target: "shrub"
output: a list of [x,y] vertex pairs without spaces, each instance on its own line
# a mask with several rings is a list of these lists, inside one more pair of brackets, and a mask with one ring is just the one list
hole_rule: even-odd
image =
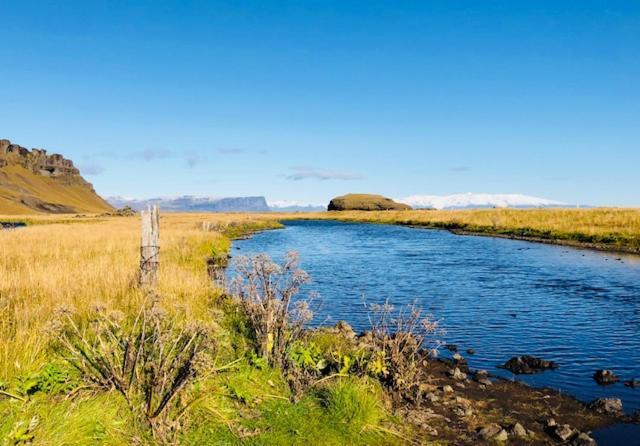
[[405,396],[409,396],[419,383],[419,378],[422,362],[425,356],[424,352],[434,352],[441,344],[437,337],[444,332],[439,327],[439,323],[430,315],[426,315],[414,304],[404,307],[397,311],[388,302],[383,305],[374,304],[369,307],[372,330],[368,335],[373,353],[369,360],[368,367],[370,374],[378,377],[387,385]]
[[179,426],[176,418],[172,417],[169,408],[195,376],[197,370],[205,364],[204,356],[211,347],[208,334],[203,328],[195,324],[187,324],[161,311],[155,300],[142,306],[132,322],[116,312],[109,313],[102,307],[97,307],[90,312],[88,321],[74,317],[73,313],[67,310],[60,311],[60,317],[56,322],[56,348],[63,358],[79,371],[82,379],[92,386],[105,389],[115,389],[123,397],[134,416],[151,431],[152,436],[160,442],[169,441],[175,434]]
[[282,265],[275,264],[266,253],[251,257],[241,256],[236,261],[237,276],[231,282],[231,291],[238,299],[240,306],[247,315],[252,334],[256,342],[259,355],[267,360],[270,365],[285,368],[287,361],[287,352],[294,343],[301,338],[305,325],[313,316],[308,299],[292,301],[302,285],[309,281],[309,275],[299,268],[299,259],[296,253],[290,251]]

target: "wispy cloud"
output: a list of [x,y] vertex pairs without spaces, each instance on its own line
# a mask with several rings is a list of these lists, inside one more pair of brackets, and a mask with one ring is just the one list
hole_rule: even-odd
[[329,170],[320,169],[308,167],[291,167],[292,172],[285,176],[286,179],[296,181],[310,179],[314,179],[323,181],[330,180],[358,180],[364,178],[359,174],[350,172]]
[[98,164],[92,163],[86,163],[88,164],[83,164],[79,166],[79,171],[80,169],[81,174],[85,175],[94,176],[102,174],[105,170],[104,167]]
[[454,172],[466,172],[471,170],[471,168],[467,166],[456,166],[449,168],[449,171]]
[[158,159],[165,159],[170,157],[174,155],[171,151],[161,148],[151,148],[149,149],[145,149],[141,151],[135,153],[130,157],[137,158],[141,159],[145,161],[152,161]]

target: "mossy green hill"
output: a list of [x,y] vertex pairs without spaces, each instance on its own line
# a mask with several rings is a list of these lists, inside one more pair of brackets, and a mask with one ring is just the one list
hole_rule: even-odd
[[392,210],[409,210],[412,208],[406,204],[398,203],[381,195],[369,194],[348,194],[342,196],[336,197],[331,200],[328,207],[328,211],[366,210],[364,211]]

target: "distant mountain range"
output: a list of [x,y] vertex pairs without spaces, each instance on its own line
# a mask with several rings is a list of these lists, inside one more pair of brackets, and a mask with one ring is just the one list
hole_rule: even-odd
[[136,210],[141,210],[152,204],[158,204],[162,210],[166,211],[185,212],[268,212],[270,209],[264,197],[259,196],[251,197],[227,197],[223,198],[215,197],[201,197],[185,195],[178,197],[161,197],[142,200],[119,197],[108,197],[107,200],[113,207],[121,208],[128,206]]
[[451,209],[504,207],[519,208],[556,207],[568,206],[562,202],[536,197],[519,194],[508,194],[464,193],[466,194],[442,195],[413,195],[398,199],[395,201],[407,204],[415,208]]
[[[143,200],[118,197],[110,197],[106,200],[115,207],[120,208],[128,206],[136,210],[141,210],[152,204],[159,204],[162,210],[178,212],[309,212],[327,211],[326,205],[288,200],[273,201],[269,202],[263,196],[245,197],[202,197],[187,195],[176,197],[161,197]],[[558,201],[519,194],[505,194],[468,193],[449,195],[414,195],[394,200],[397,202],[406,204],[415,209],[452,209],[506,207],[517,208],[562,207],[569,205]]]
[[310,212],[327,211],[327,205],[319,204],[313,204],[301,203],[297,201],[287,200],[277,201],[269,202],[269,206],[272,211],[283,212]]

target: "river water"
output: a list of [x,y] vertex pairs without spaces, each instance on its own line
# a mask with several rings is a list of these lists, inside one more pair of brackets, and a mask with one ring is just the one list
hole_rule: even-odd
[[[515,355],[530,354],[560,363],[557,370],[516,378],[535,386],[547,386],[565,391],[585,401],[606,396],[621,397],[627,412],[640,409],[640,389],[627,388],[621,383],[606,387],[598,386],[591,376],[599,368],[612,369],[623,380],[640,377],[640,257],[622,255],[488,237],[458,236],[445,231],[396,226],[325,221],[294,221],[285,223],[285,229],[260,233],[249,239],[234,242],[234,255],[266,252],[279,261],[289,249],[299,252],[303,269],[308,270],[314,281],[303,292],[318,291],[323,304],[315,323],[331,324],[344,319],[358,331],[370,327],[364,303],[384,303],[387,299],[397,307],[415,301],[438,319],[446,330],[445,342],[457,344],[472,368],[484,368],[495,374],[516,379],[511,373],[496,367]],[[474,356],[464,354],[469,347],[475,350]]]

